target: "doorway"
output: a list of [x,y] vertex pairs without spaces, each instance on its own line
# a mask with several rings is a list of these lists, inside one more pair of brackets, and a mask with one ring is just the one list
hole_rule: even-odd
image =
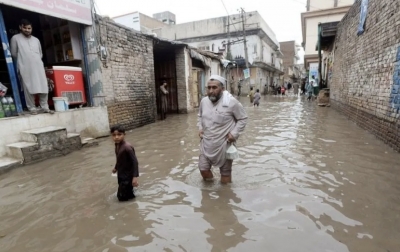
[[168,83],[166,88],[168,92],[167,101],[167,113],[178,113],[178,100],[176,70],[175,50],[172,46],[162,42],[154,45],[154,60],[155,82],[156,97],[157,109],[157,114],[160,115],[161,113],[161,91],[160,87],[164,80]]

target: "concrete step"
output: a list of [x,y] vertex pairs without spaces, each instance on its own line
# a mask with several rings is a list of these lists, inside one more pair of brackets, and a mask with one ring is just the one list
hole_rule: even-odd
[[82,146],[87,147],[93,146],[97,146],[98,145],[98,141],[96,139],[88,137],[81,137],[81,140]]
[[80,136],[80,134],[78,133],[67,133],[67,138],[81,137]]
[[30,152],[40,149],[38,143],[26,142],[17,142],[19,143],[15,143],[7,145],[8,149],[8,154],[13,158],[19,159],[20,160],[24,160],[24,154]]
[[22,160],[16,159],[17,158],[5,157],[0,157],[0,173],[8,171],[8,170],[18,166],[22,164]]
[[65,127],[52,126],[48,126],[48,127],[33,129],[21,132],[21,137],[22,141],[27,142],[32,142],[39,143],[39,145],[45,145],[51,143],[60,139],[66,139],[67,137],[67,132]]

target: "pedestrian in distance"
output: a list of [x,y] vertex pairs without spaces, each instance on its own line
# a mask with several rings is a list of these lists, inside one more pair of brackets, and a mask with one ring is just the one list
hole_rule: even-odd
[[112,127],[110,131],[113,140],[115,144],[116,164],[112,172],[113,174],[117,173],[118,183],[119,187],[118,188],[117,197],[119,201],[127,201],[135,198],[133,187],[138,187],[138,180],[139,174],[138,161],[136,156],[135,151],[131,144],[125,141],[125,130],[122,125],[117,125]]
[[244,130],[247,123],[247,114],[241,103],[231,95],[228,91],[223,91],[227,81],[222,77],[218,75],[212,75],[209,80],[207,86],[207,93],[208,97],[204,97],[201,101],[199,108],[198,121],[198,125],[200,141],[200,153],[198,166],[202,177],[205,180],[213,179],[213,174],[211,170],[212,166],[220,167],[221,183],[225,184],[232,182],[232,166],[233,160],[227,159],[227,149],[236,142],[241,134]]
[[296,81],[293,85],[293,92],[295,96],[298,96],[299,92],[299,85]]
[[307,100],[310,101],[312,99],[313,95],[313,87],[311,83],[309,82],[308,81],[305,87],[307,96]]
[[281,95],[284,96],[286,91],[285,87],[283,86],[285,85],[282,85],[281,90]]
[[254,91],[252,86],[250,89],[250,91],[248,95],[250,99],[250,103],[253,103],[254,101]]
[[261,95],[259,89],[257,89],[255,94],[254,97],[254,104],[253,102],[254,107],[256,106],[258,107],[260,103]]

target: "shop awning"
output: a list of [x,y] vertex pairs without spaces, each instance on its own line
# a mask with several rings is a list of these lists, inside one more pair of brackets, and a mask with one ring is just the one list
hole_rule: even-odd
[[194,50],[190,50],[191,59],[192,58],[193,58],[201,61],[205,66],[210,67],[211,67],[211,62],[212,62],[211,58],[207,57],[204,56]]
[[92,25],[92,19],[91,0],[0,0],[0,3],[22,9],[46,15],[79,23],[88,25]]

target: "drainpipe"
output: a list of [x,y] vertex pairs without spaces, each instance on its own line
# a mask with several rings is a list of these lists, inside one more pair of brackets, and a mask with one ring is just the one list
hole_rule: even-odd
[[322,78],[322,61],[321,44],[321,38],[322,26],[320,22],[318,25],[318,49],[319,63],[318,67],[319,83],[318,83],[320,88],[321,88]]

